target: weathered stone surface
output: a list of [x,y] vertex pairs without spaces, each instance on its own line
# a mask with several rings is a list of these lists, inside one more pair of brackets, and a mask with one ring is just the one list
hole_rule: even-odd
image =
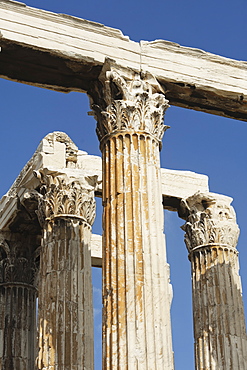
[[3,370],[17,369],[24,370],[34,369],[37,346],[36,345],[36,310],[37,282],[39,263],[37,250],[39,247],[39,241],[36,237],[25,234],[9,233],[1,233],[0,234],[0,368]]
[[164,209],[175,211],[181,209],[181,199],[186,198],[194,194],[199,191],[202,192],[209,192],[208,180],[208,176],[196,173],[189,171],[173,170],[161,168],[161,176],[163,201],[163,205]]
[[[16,180],[8,192],[0,201],[0,230],[8,230],[13,227],[13,219],[23,223],[23,228],[32,228],[37,231],[40,227],[37,222],[37,218],[34,211],[32,222],[26,220],[24,214],[24,209],[20,208],[20,204],[27,204],[27,193],[35,189],[40,186],[40,180],[35,174],[41,169],[46,169],[52,172],[60,172],[65,173],[69,176],[74,176],[78,178],[83,175],[92,177],[97,176],[97,183],[95,191],[98,196],[102,196],[102,159],[97,156],[90,155],[83,151],[78,149],[69,137],[64,132],[55,132],[47,135],[41,142],[33,156],[25,166]],[[208,177],[188,171],[180,171],[165,169],[161,169],[161,174],[163,202],[164,208],[176,211],[180,204],[180,200],[189,196],[198,191],[208,191]],[[29,204],[29,213],[32,206]],[[34,203],[38,201],[33,199]]]
[[93,350],[93,313],[91,267],[91,228],[95,215],[95,207],[94,192],[97,179],[86,178],[82,179],[70,178],[64,174],[51,173],[42,169],[39,174],[41,185],[40,192],[43,196],[39,203],[39,216],[43,229],[40,272],[39,299],[39,349],[38,368],[44,370],[52,370],[56,368],[63,370],[69,369],[92,369],[94,361]]
[[[21,235],[27,244],[26,234],[39,242],[42,235],[41,261],[39,293],[39,325],[40,342],[39,369],[52,369],[57,363],[60,370],[71,364],[78,370],[82,368],[89,369],[93,366],[93,316],[91,270],[91,225],[95,216],[95,208],[94,193],[97,189],[98,181],[101,171],[85,169],[83,157],[87,157],[87,164],[90,168],[90,159],[94,165],[100,158],[89,156],[84,152],[80,151],[66,134],[60,132],[56,132],[46,136],[42,141],[35,154],[24,168],[8,193],[1,201],[0,222],[2,231],[13,239],[14,235]],[[27,308],[23,307],[23,314],[35,321],[36,317],[36,289],[30,285],[27,285],[32,265],[25,253],[20,255],[22,250],[20,242],[14,251],[17,255],[15,264],[13,252],[7,260],[4,256],[0,262],[2,278],[8,277],[8,282],[0,283],[2,295],[0,299],[3,309],[6,302],[6,307],[2,314],[14,320],[19,311],[20,300],[28,295],[33,303],[27,302]],[[31,334],[23,331],[21,337],[13,322],[7,320],[6,325],[2,327],[2,334],[7,331],[13,340],[5,336],[4,347],[2,358],[5,368],[9,370],[12,362],[18,357],[13,368],[28,369],[34,368],[31,364],[36,356],[36,333],[31,337],[34,342],[30,343]],[[23,342],[19,347],[19,340],[14,340],[17,335]],[[20,296],[17,301],[13,298],[16,294]],[[35,256],[39,260],[39,249]],[[28,347],[31,354],[24,348]],[[5,287],[11,281],[12,285]],[[9,346],[5,345],[6,340]],[[15,287],[11,288],[14,283]]]
[[102,267],[102,235],[92,234],[91,239],[91,250],[92,266],[97,267]]
[[[32,220],[25,220],[25,204],[32,203],[27,194],[40,187],[39,170],[45,169],[51,173],[63,173],[82,180],[84,177],[97,178],[97,183],[95,189],[96,192],[101,183],[101,158],[89,155],[86,152],[79,150],[69,137],[64,132],[54,132],[46,136],[41,142],[33,156],[25,166],[16,180],[8,192],[0,201],[0,230],[6,230],[13,229],[13,224],[14,220],[18,220],[19,224],[22,223],[22,228],[32,228],[41,229],[37,222],[37,217],[34,211]],[[37,211],[37,200],[34,195],[33,201],[33,205]],[[19,205],[24,205],[24,208]],[[27,211],[30,213],[30,209]]]
[[236,248],[239,231],[234,210],[231,204],[232,198],[212,193],[198,193],[183,201],[183,209],[181,213],[186,219],[186,223],[183,227],[186,233],[185,240],[189,253],[192,269],[193,310],[194,322],[195,354],[196,370],[211,369],[215,370],[222,369],[231,370],[235,369],[246,370],[247,366],[247,340],[242,295],[242,289],[239,274],[238,254]]
[[[141,53],[143,69],[148,71],[153,74],[165,89],[170,104],[202,111],[214,114],[240,119],[247,120],[244,111],[246,111],[246,93],[247,85],[246,81],[247,69],[247,63],[222,57],[194,48],[183,47],[175,43],[168,42],[163,40],[157,40],[152,42],[141,41]],[[236,102],[232,101],[234,95]],[[239,77],[241,81],[238,82]]]
[[92,80],[97,80],[106,57],[113,59],[122,66],[138,71],[151,72],[165,88],[167,98],[171,104],[190,108],[243,120],[247,120],[247,66],[246,62],[236,61],[215,55],[196,49],[183,47],[177,44],[161,40],[150,42],[142,41],[138,43],[132,41],[118,30],[85,20],[69,16],[57,14],[28,7],[24,4],[6,0],[1,0],[0,5],[0,29],[1,33],[0,44],[2,51],[0,55],[0,73],[1,77],[27,83],[60,91],[88,91]]
[[165,127],[163,123],[163,114],[168,105],[166,100],[156,81],[149,76],[140,76],[118,68],[111,64],[105,64],[100,78],[101,84],[97,84],[92,91],[92,104],[97,120],[97,130],[103,157],[103,185],[103,250],[102,263],[103,285],[103,369],[173,369],[170,315],[171,291],[169,280],[169,267],[166,261],[166,251],[163,230],[163,215],[159,153],[160,143]]
[[[15,253],[24,249],[17,247],[14,254],[8,250],[16,235],[36,237],[35,249],[43,228],[40,290],[40,344],[39,369],[92,368],[92,350],[91,255],[90,250],[91,224],[94,217],[93,192],[102,193],[104,210],[104,243],[103,263],[104,285],[104,368],[173,369],[169,310],[171,298],[168,266],[166,262],[161,200],[165,208],[179,211],[181,216],[186,218],[186,242],[192,264],[196,357],[197,369],[246,369],[246,335],[236,248],[238,230],[229,199],[207,195],[195,195],[184,202],[180,200],[207,186],[205,179],[188,180],[185,187],[170,187],[170,177],[177,178],[177,174],[165,174],[166,191],[161,185],[158,151],[165,128],[162,121],[163,113],[168,105],[163,92],[172,104],[247,121],[247,64],[163,41],[134,43],[119,31],[91,22],[29,8],[23,4],[2,0],[0,4],[1,53],[0,58],[1,77],[61,91],[75,91],[88,92],[92,97],[98,122],[98,134],[103,154],[103,190],[95,180],[98,174],[88,172],[87,155],[79,150],[64,133],[54,133],[47,136],[34,156],[26,166],[6,197],[1,201],[0,230],[10,233],[9,241],[3,236],[0,260],[0,303],[2,307],[0,334],[4,334],[1,359],[3,368],[26,369],[32,367],[34,355],[33,343],[35,286],[32,276],[33,257]],[[122,66],[115,70],[106,61],[110,58]],[[96,237],[97,252],[96,263],[99,264],[100,237]],[[91,182],[90,196],[84,183]],[[79,343],[84,341],[89,345],[79,348]],[[94,156],[93,165],[100,162]],[[21,300],[21,315],[17,315]]]
[[186,219],[186,223],[183,229],[186,231],[185,240],[187,248],[190,253],[197,248],[203,246],[203,245],[216,244],[228,246],[232,248],[236,248],[239,234],[239,229],[236,223],[236,216],[233,207],[231,206],[232,198],[218,194],[212,193],[199,193],[199,192],[181,202],[181,208],[185,209]]
[[[9,191],[0,201],[0,228],[4,233],[30,235],[37,238],[36,247],[37,253],[35,258],[39,258],[39,249],[42,230],[39,221],[44,225],[46,217],[44,212],[37,212],[42,203],[42,196],[47,190],[47,184],[43,183],[45,178],[50,180],[50,188],[53,187],[47,206],[50,221],[57,223],[53,220],[51,208],[53,204],[61,205],[57,212],[62,216],[69,214],[69,209],[73,208],[73,202],[68,197],[65,203],[61,203],[64,199],[55,190],[58,185],[63,186],[66,194],[72,196],[73,192],[63,178],[77,179],[82,185],[89,181],[93,184],[97,195],[102,196],[102,161],[100,157],[92,156],[78,149],[68,136],[61,132],[55,132],[48,135],[43,139],[34,155],[25,166]],[[208,180],[206,176],[184,171],[162,170],[162,181],[163,207],[176,210],[180,203],[182,197],[187,196],[198,190],[208,190]],[[75,251],[75,245],[80,238],[87,239],[88,237],[83,228],[76,223],[80,218],[79,208],[74,204],[76,222],[67,220],[63,230],[74,228],[75,241],[71,244],[69,240],[65,241],[59,247],[50,243],[49,245],[55,254],[59,255],[59,251],[64,247],[71,251]],[[102,236],[93,234],[91,243],[91,262],[92,266],[102,267]],[[54,287],[59,279],[59,271],[52,275],[45,275],[44,271],[42,294],[48,294],[48,287],[51,282]],[[168,279],[167,265],[165,263],[161,279]],[[85,242],[85,251],[90,248],[89,244]],[[163,235],[159,246],[164,246]],[[61,291],[62,299],[68,295]],[[29,306],[35,316],[36,309]],[[48,352],[44,351],[42,355],[44,359]],[[168,302],[171,298],[171,293],[169,293]],[[57,301],[53,304],[59,304],[58,299]],[[86,262],[90,267],[90,261]],[[91,289],[88,285],[85,289]],[[75,187],[79,184],[77,180]],[[29,274],[25,274],[26,279]]]
[[164,132],[168,127],[163,124],[165,111],[169,106],[168,101],[165,99],[164,92],[154,78],[149,74],[139,74],[120,66],[108,59],[105,63],[101,72],[98,83],[93,84],[89,92],[91,101],[91,105],[97,122],[97,133],[100,141],[105,138],[120,131],[146,132],[157,139],[160,145]]

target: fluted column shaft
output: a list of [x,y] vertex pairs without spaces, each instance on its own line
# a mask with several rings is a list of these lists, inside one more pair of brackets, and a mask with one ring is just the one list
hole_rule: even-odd
[[51,175],[44,178],[46,191],[43,206],[45,213],[44,231],[42,241],[40,273],[39,302],[39,353],[38,368],[43,370],[68,369],[74,370],[93,369],[93,314],[91,268],[91,251],[90,247],[91,237],[91,227],[95,214],[95,204],[93,190],[85,180],[84,184],[74,179],[69,179],[62,175],[55,176]]
[[32,259],[28,254],[28,237],[25,238],[25,242],[19,243],[14,240],[7,240],[2,237],[0,241],[1,256],[0,265],[0,368],[3,370],[30,370],[34,369],[34,365],[36,353],[36,303],[37,291],[33,283],[36,269]]
[[[163,95],[154,92],[148,82],[138,78],[126,82],[118,72],[110,67],[110,72],[103,77],[103,83],[106,89],[112,89],[112,95],[104,98],[111,100],[105,112],[99,112],[99,107],[92,105],[98,116],[98,133],[100,140],[103,159],[103,253],[102,257],[103,279],[103,369],[135,369],[150,370],[173,369],[173,357],[171,341],[170,314],[171,292],[169,281],[169,268],[166,261],[165,241],[163,231],[163,217],[159,154],[160,141],[164,131],[163,114],[168,105]],[[121,100],[113,100],[115,90],[120,90]]]
[[186,200],[189,212],[185,226],[186,236],[185,240],[189,251],[189,257],[191,261],[192,277],[195,354],[196,370],[214,369],[235,370],[247,370],[247,343],[241,284],[239,273],[238,255],[236,247],[239,232],[236,222],[234,210],[230,205],[231,199],[223,196],[208,194],[198,194]]

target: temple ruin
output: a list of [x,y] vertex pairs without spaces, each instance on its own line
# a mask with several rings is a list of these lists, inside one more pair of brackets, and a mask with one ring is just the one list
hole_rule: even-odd
[[[94,369],[93,338],[92,266],[102,267],[103,281],[102,297],[103,301],[103,369],[158,370],[174,370],[170,313],[172,294],[163,228],[163,208],[175,211],[184,221],[185,242],[191,263],[196,370],[247,370],[247,341],[237,249],[239,230],[230,197],[210,192],[207,176],[187,171],[168,170],[160,167],[160,152],[165,131],[164,116],[170,104],[247,121],[247,67],[245,63],[160,40],[152,42],[134,42],[117,30],[85,20],[35,9],[13,1],[1,0],[0,5],[0,77],[62,92],[76,91],[88,94],[92,113],[95,118],[102,157],[93,156],[79,149],[65,132],[52,132],[42,139],[36,151],[0,203],[0,368],[6,370],[66,370]],[[103,236],[91,234],[96,211],[95,197],[101,197],[103,206]]]

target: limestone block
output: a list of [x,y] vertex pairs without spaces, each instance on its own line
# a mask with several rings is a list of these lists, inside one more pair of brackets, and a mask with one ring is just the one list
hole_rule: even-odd
[[206,192],[209,190],[208,183],[208,176],[189,171],[183,171],[166,169],[162,168],[161,171],[162,190],[162,194],[169,197],[186,198],[191,195],[192,195],[198,191],[202,192]]
[[239,272],[238,254],[236,249],[239,233],[235,212],[231,204],[232,198],[214,193],[198,193],[181,201],[182,208],[186,209],[186,224],[182,227],[185,232],[185,241],[192,267],[192,283],[193,305],[195,352],[195,366],[197,370],[212,369],[233,369],[246,370],[247,358],[247,342],[241,283]]
[[[141,76],[130,71],[120,68],[110,61],[106,61],[99,78],[102,85],[91,92],[91,105],[97,120],[97,132],[102,153],[103,171],[102,175],[103,189],[103,252],[102,264],[103,312],[102,327],[103,349],[103,369],[140,369],[145,370],[174,369],[171,335],[170,312],[170,288],[163,231],[163,216],[159,152],[161,139],[167,127],[163,122],[164,112],[168,108],[168,104],[157,81],[150,75]],[[110,90],[111,83],[117,87]]]
[[2,37],[13,42],[25,43],[33,48],[47,50],[51,51],[52,53],[63,54],[76,59],[80,58],[85,61],[103,64],[106,55],[111,58],[116,58],[124,63],[127,59],[129,67],[133,67],[138,68],[140,62],[139,51],[139,44],[132,41],[119,30],[111,28],[95,22],[92,22],[71,16],[58,14],[29,7],[24,4],[16,2],[3,1],[1,5],[1,10],[0,21]]
[[[18,204],[23,201],[26,191],[31,191],[37,188],[40,183],[38,177],[34,175],[42,168],[46,168],[50,171],[58,172],[60,171],[70,176],[79,178],[86,175],[92,177],[97,176],[97,185],[96,190],[97,196],[101,196],[102,192],[102,161],[101,157],[87,154],[85,151],[79,150],[69,137],[65,133],[59,132],[53,132],[42,139],[36,151],[33,156],[27,163],[6,195],[4,195],[0,201],[0,230],[8,230],[9,224],[15,219],[16,215],[20,210]],[[199,191],[203,192],[208,191],[208,176],[188,171],[182,171],[166,169],[161,169],[161,182],[163,198],[163,207],[175,211],[181,199],[189,196]]]
[[97,267],[102,267],[102,235],[92,234],[91,239],[91,250],[92,266]]
[[[247,120],[247,63],[219,56],[197,49],[185,47],[164,40],[133,42],[119,30],[96,23],[74,17],[49,12],[29,7],[24,4],[12,1],[2,0],[0,4],[0,29],[1,33],[0,46],[7,53],[0,53],[0,77],[65,92],[72,91],[88,92],[92,81],[97,80],[102,66],[106,58],[114,59],[118,64],[136,71],[147,71],[153,74],[165,89],[167,98],[170,104],[194,109],[238,119]],[[25,60],[29,60],[28,66]],[[39,67],[37,72],[37,63]]]

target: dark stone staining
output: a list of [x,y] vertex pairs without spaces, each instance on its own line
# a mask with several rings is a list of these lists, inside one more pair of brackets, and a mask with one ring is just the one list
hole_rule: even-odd
[[[95,95],[95,85],[99,84],[98,78],[102,68],[102,64],[97,64],[93,59],[74,54],[65,56],[55,51],[40,51],[17,43],[11,44],[1,38],[0,43],[1,48],[0,59],[0,77],[49,89],[62,92],[78,91],[81,92],[88,92],[90,96]],[[166,97],[171,105],[192,109],[240,120],[247,121],[247,105],[242,95],[232,93],[232,97],[222,92],[215,92],[209,89],[201,91],[195,84],[186,84],[182,82],[174,82],[163,80],[158,81],[164,88],[166,92]],[[121,94],[116,91],[117,98],[121,100]],[[99,106],[105,107],[99,103],[99,98],[95,100]]]
[[166,98],[169,100],[169,104],[181,107],[186,108],[192,109],[226,117],[240,120],[247,121],[247,105],[244,101],[243,95],[232,94],[232,96],[224,96],[223,91],[221,96],[212,90],[205,91],[193,85],[176,82],[159,81],[163,87],[165,91]]
[[74,56],[66,58],[59,56],[57,52],[39,51],[19,44],[11,45],[1,39],[0,44],[1,48],[0,59],[0,73],[1,77],[10,79],[19,82],[25,83],[42,87],[62,92],[78,91],[85,92],[89,89],[89,83],[93,80],[97,79],[101,69],[101,66],[97,66],[92,60],[85,61],[78,57]]

